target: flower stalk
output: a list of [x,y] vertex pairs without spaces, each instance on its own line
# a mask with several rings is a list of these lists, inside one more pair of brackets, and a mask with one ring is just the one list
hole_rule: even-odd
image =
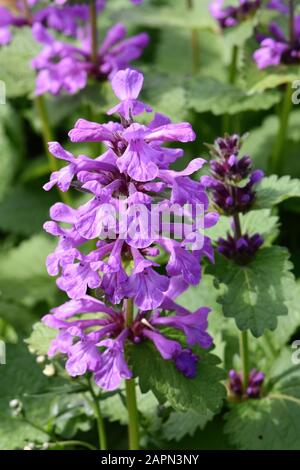
[[[194,27],[191,31],[191,39],[193,67],[193,73],[195,74],[199,71],[200,65],[199,55],[200,55],[199,33],[200,32],[195,28]],[[187,7],[189,10],[193,10],[195,6],[194,5],[194,1],[192,0],[187,0]]]
[[97,64],[98,58],[98,49],[97,45],[98,41],[97,24],[97,11],[96,4],[95,0],[90,0],[90,15],[91,37],[91,56],[92,62],[93,64]]
[[99,400],[99,398],[95,393],[90,379],[89,378],[88,383],[90,394],[92,398],[96,415],[97,424],[98,436],[99,446],[99,450],[107,450],[107,442],[105,426],[103,417],[101,411]]
[[282,102],[279,112],[279,127],[278,131],[271,156],[270,165],[270,170],[274,173],[280,174],[282,171],[283,162],[282,155],[287,135],[288,128],[289,122],[289,118],[292,107],[292,84],[288,83],[286,86],[285,91]]
[[[139,424],[137,403],[136,394],[135,379],[132,378],[125,381],[126,395],[128,415],[128,423],[129,445],[129,450],[139,450]],[[126,326],[129,327],[132,325],[134,317],[134,304],[132,299],[127,299],[124,303],[126,307]]]

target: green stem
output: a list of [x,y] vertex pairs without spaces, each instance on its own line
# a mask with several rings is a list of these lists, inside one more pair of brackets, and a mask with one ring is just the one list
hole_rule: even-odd
[[[53,141],[54,138],[48,114],[44,96],[42,95],[38,95],[35,100],[38,113],[41,125],[43,142],[44,147],[46,154],[48,158],[50,171],[53,172],[58,171],[59,169],[56,158],[50,153],[48,147],[48,143]],[[58,190],[61,200],[65,203],[71,205],[71,200],[69,195],[65,192]]]
[[107,443],[105,427],[103,416],[102,416],[100,407],[99,398],[95,393],[90,379],[88,379],[89,390],[92,397],[95,411],[96,415],[98,433],[99,449],[102,450],[107,450]]
[[244,389],[245,391],[248,385],[248,384],[250,368],[249,367],[249,358],[248,337],[248,332],[246,331],[241,331],[239,341],[240,339],[240,354],[242,363],[242,367],[243,383]]
[[58,441],[54,443],[49,443],[49,447],[54,446],[60,445],[64,447],[71,446],[79,446],[84,447],[90,450],[97,450],[97,448],[91,444],[88,443],[84,441],[75,440],[72,440],[68,441]]
[[[242,364],[242,368],[243,382],[244,389],[245,391],[248,385],[249,375],[249,354],[248,339],[248,335],[247,331],[241,331],[239,337],[240,351],[240,355]],[[234,236],[236,240],[240,239],[242,235],[242,231],[241,226],[239,215],[237,212],[233,217],[234,227],[233,225],[234,232]]]
[[[129,445],[129,450],[139,450],[139,424],[137,403],[136,394],[135,379],[130,379],[126,381],[125,385],[126,389],[126,395],[128,415],[128,423]],[[134,316],[134,305],[132,299],[127,299],[126,304],[126,326],[130,326],[133,322]]]
[[[197,29],[193,28],[191,31],[191,39],[192,53],[193,69],[193,73],[195,74],[199,71],[200,65],[200,50],[199,37],[199,33]],[[194,1],[192,0],[187,0],[187,7],[190,11],[194,9]]]
[[280,174],[282,170],[282,166],[283,162],[282,155],[287,135],[289,120],[290,113],[292,108],[292,83],[287,83],[279,114],[279,129],[276,138],[271,156],[270,163],[270,168],[272,172]]
[[[237,45],[234,45],[232,51],[231,60],[228,71],[228,83],[232,85],[234,85],[236,81],[238,69],[238,63],[239,49]],[[228,114],[224,114],[223,118],[222,127],[222,132],[223,134],[228,133],[230,133],[230,115]]]
[[98,43],[97,22],[97,14],[96,1],[94,0],[90,0],[90,15],[91,37],[91,57],[93,64],[97,64],[98,60],[98,48],[97,43]]

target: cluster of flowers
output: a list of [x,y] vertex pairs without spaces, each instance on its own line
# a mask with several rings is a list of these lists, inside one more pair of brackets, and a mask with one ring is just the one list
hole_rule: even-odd
[[233,27],[237,25],[254,14],[262,4],[262,0],[239,0],[239,6],[224,6],[224,0],[213,0],[210,5],[210,11],[212,15],[218,22],[221,28],[225,29]]
[[[67,36],[76,37],[81,29],[87,21],[89,17],[89,6],[85,4],[65,6],[49,5],[43,4],[44,2],[37,0],[18,1],[12,10],[3,6],[0,7],[0,45],[8,44],[12,38],[12,27],[18,27],[31,26],[39,24],[49,29],[57,31]],[[105,0],[96,0],[97,11],[100,12],[104,9],[105,4]]]
[[[40,95],[48,92],[54,95],[59,95],[63,90],[71,95],[86,87],[89,76],[98,80],[111,79],[116,72],[126,68],[133,61],[140,57],[144,48],[148,45],[149,37],[145,32],[126,39],[127,31],[123,24],[119,23],[110,28],[97,52],[97,58],[93,57],[91,27],[89,23],[90,15],[90,6],[85,4],[73,5],[65,5],[66,2],[58,1],[56,5],[42,5],[36,0],[28,0],[28,3],[24,2],[17,3],[17,11],[13,12],[5,7],[0,7],[0,45],[7,44],[11,39],[11,26],[30,26],[35,40],[43,45],[43,49],[32,61],[32,67],[37,71],[36,94]],[[100,14],[105,6],[105,0],[95,0],[96,13]],[[51,33],[51,30],[60,32],[59,40]],[[70,37],[77,41],[70,44]],[[131,1],[136,4],[142,2],[135,0]]]
[[289,7],[279,0],[273,1],[269,3],[269,8],[276,9],[282,14],[291,14],[291,22],[293,30],[289,32],[289,35],[286,35],[282,28],[274,21],[271,22],[269,26],[269,32],[272,37],[259,34],[258,39],[260,43],[260,48],[256,51],[253,56],[259,69],[263,69],[272,66],[277,66],[281,64],[300,64],[300,15],[294,15],[294,12],[289,12]]
[[249,376],[248,384],[245,391],[243,386],[241,374],[232,369],[229,372],[229,388],[231,393],[235,396],[240,398],[244,397],[245,398],[259,398],[261,395],[261,391],[262,387],[265,377],[264,373],[256,370],[257,369],[252,369]]
[[224,214],[229,216],[233,216],[233,228],[236,236],[228,235],[227,239],[220,238],[218,241],[218,249],[220,253],[240,264],[245,264],[251,260],[263,242],[262,237],[258,234],[251,236],[240,233],[240,227],[236,226],[239,213],[245,213],[250,210],[255,200],[255,185],[260,182],[263,177],[263,172],[259,170],[252,171],[252,162],[249,156],[238,157],[244,139],[236,134],[231,136],[225,135],[225,138],[218,138],[213,146],[209,146],[212,159],[210,163],[211,175],[202,177],[200,182],[210,189],[214,205]]
[[[150,212],[153,205],[158,205],[163,213],[176,203],[180,208],[199,204],[204,208],[203,221],[205,229],[213,226],[218,220],[218,213],[207,212],[209,203],[204,186],[189,177],[206,162],[200,158],[193,160],[184,170],[176,172],[168,166],[183,155],[182,149],[162,147],[165,142],[189,142],[196,138],[190,123],[173,124],[165,116],[157,114],[147,126],[133,121],[134,117],[152,109],[137,99],[143,84],[143,75],[134,70],[127,69],[117,73],[112,80],[112,88],[121,102],[107,113],[118,113],[122,121],[100,124],[80,119],[69,133],[72,142],[103,142],[107,149],[105,153],[94,160],[84,156],[75,157],[56,143],[50,143],[49,148],[53,155],[68,162],[67,166],[52,174],[50,181],[44,186],[47,191],[56,184],[64,192],[72,186],[91,195],[92,199],[76,210],[62,203],[55,204],[50,211],[52,221],[45,224],[45,231],[60,238],[57,248],[47,259],[47,268],[50,275],[59,275],[57,285],[69,295],[70,301],[52,311],[44,320],[47,325],[60,330],[49,351],[50,356],[60,352],[68,355],[67,370],[73,376],[92,371],[97,384],[109,391],[119,386],[120,380],[132,376],[123,354],[126,341],[134,344],[147,339],[152,341],[164,360],[172,360],[180,371],[189,378],[195,377],[198,358],[189,347],[197,344],[203,348],[211,347],[212,339],[206,332],[209,309],[204,307],[191,314],[173,300],[191,284],[198,284],[201,277],[201,259],[204,255],[213,262],[213,249],[209,238],[203,235],[203,243],[191,252],[190,242],[198,238],[199,231],[192,222],[179,240],[161,232],[164,223],[161,219],[157,231],[152,232]],[[183,343],[167,338],[160,329],[164,327],[174,328],[184,333]],[[136,309],[134,321],[129,326],[126,320],[126,305],[133,300]],[[127,223],[134,227],[134,233],[122,235],[121,212],[127,215]],[[163,253],[170,254],[164,271],[156,261],[156,257]],[[117,222],[107,210],[107,206],[117,208]],[[95,240],[94,249],[85,255],[83,246],[90,248],[89,240]],[[96,299],[88,294],[87,288],[95,289]],[[176,232],[177,222],[170,222],[171,231]],[[71,228],[65,228],[57,222],[68,223]],[[189,217],[193,221],[193,209],[189,209]],[[141,217],[143,207],[147,217]],[[174,312],[168,317],[166,312]]]

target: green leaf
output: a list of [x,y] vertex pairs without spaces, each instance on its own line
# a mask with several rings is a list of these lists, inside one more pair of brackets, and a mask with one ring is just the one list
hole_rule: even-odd
[[221,302],[225,317],[234,318],[239,329],[244,330],[250,329],[254,336],[258,337],[262,335],[266,329],[273,330],[277,327],[277,317],[283,315],[287,315],[288,310],[285,304],[286,300],[284,293],[284,283],[286,279],[293,279],[290,270],[292,266],[289,260],[289,254],[287,250],[283,248],[274,246],[260,249],[255,257],[250,263],[245,266],[240,266],[222,256],[218,256],[215,266],[211,267],[209,271],[215,275],[218,282],[226,285],[226,289],[225,293],[221,293],[219,301]]
[[4,319],[8,324],[14,327],[17,332],[22,333],[29,333],[31,326],[35,320],[35,317],[31,311],[25,307],[14,302],[2,300],[0,298],[0,318]]
[[12,42],[8,45],[0,48],[0,61],[1,65],[0,76],[0,80],[4,81],[6,88],[6,93],[7,97],[15,97],[32,94],[35,87],[35,73],[30,63],[30,61],[40,52],[40,47],[33,37],[30,28],[24,27],[22,28],[17,28],[14,32]]
[[275,362],[269,374],[268,394],[261,399],[253,400],[248,400],[232,406],[232,408],[226,416],[226,422],[225,431],[229,436],[231,443],[240,449],[245,450],[299,450],[300,418],[300,366],[291,366],[291,351],[287,350],[283,350],[282,354]]
[[195,410],[189,410],[185,412],[173,412],[165,423],[163,424],[162,429],[163,438],[168,441],[172,440],[179,441],[186,436],[193,436],[198,429],[204,429],[207,423],[213,419],[213,413],[209,411],[205,414],[200,415]]
[[18,399],[22,402],[24,411],[27,419],[39,426],[47,428],[49,423],[50,407],[52,403],[49,397],[32,397],[31,394],[35,393],[39,390],[50,387],[53,379],[49,379],[41,373],[41,368],[35,363],[35,358],[28,353],[27,348],[23,345],[20,344],[16,345],[7,345],[6,352],[6,365],[0,367],[0,378],[1,382],[0,393],[0,417],[1,421],[0,434],[0,448],[3,450],[22,449],[27,441],[36,441],[41,443],[48,440],[47,434],[27,423],[20,417],[12,417],[9,402],[14,399]]
[[[135,376],[139,376],[139,384],[142,392],[145,393],[151,390],[160,402],[168,401],[175,410],[182,411],[192,409],[203,415],[207,416],[207,412],[216,413],[220,410],[225,394],[224,386],[219,383],[224,377],[222,370],[217,367],[220,359],[208,353],[201,353],[201,357],[198,365],[198,375],[193,379],[188,379],[179,372],[172,361],[164,361],[150,342],[145,342],[139,345],[128,349],[129,362],[133,370]],[[151,369],[145,367],[145,364],[151,364]]]
[[[168,74],[171,81],[174,76],[180,78],[183,87],[189,77],[195,74],[193,50],[191,46],[191,32],[187,30],[178,28],[166,27],[160,33],[159,41],[155,49],[154,66],[156,71]],[[198,61],[199,65],[197,72],[198,81],[203,76],[217,79],[220,77],[225,77],[226,72],[224,62],[223,45],[223,38],[210,31],[199,31],[197,35],[200,46]],[[174,54],[174,44],[176,44],[176,54]]]
[[251,95],[236,86],[227,84],[211,78],[206,77],[202,77],[201,80],[197,79],[192,79],[187,82],[187,100],[188,106],[196,111],[201,113],[209,111],[216,115],[228,114],[232,115],[241,112],[253,110],[265,110],[269,108],[280,101],[280,94],[276,92],[266,92],[263,96],[259,93]]
[[17,302],[30,307],[41,301],[46,301],[53,305],[57,292],[57,288],[53,279],[48,274],[46,270],[45,263],[47,255],[55,249],[55,241],[49,238],[45,235],[36,235],[20,244],[19,246],[4,253],[0,253],[0,263],[1,267],[0,276],[0,290],[3,299]]
[[[0,152],[1,156],[0,161],[0,173],[1,177],[0,186],[0,202],[9,189],[12,183],[24,152],[24,145],[21,125],[18,116],[8,103],[5,106],[0,104]],[[1,221],[1,215],[0,217],[0,223]]]
[[169,116],[172,120],[177,121],[183,120],[187,115],[188,110],[185,90],[179,81],[165,74],[154,74],[151,72],[147,74],[143,91],[143,98],[155,111]]
[[272,175],[263,179],[256,189],[257,195],[255,207],[260,209],[265,208],[270,208],[275,205],[280,203],[290,198],[296,197],[300,197],[300,179],[293,179],[289,176],[278,177],[277,175]]
[[224,40],[227,47],[237,46],[241,47],[247,40],[253,36],[254,29],[257,25],[257,17],[253,17],[241,22],[236,26],[232,28],[225,29],[224,34]]
[[46,355],[49,349],[51,341],[55,338],[57,334],[56,330],[48,327],[40,322],[38,322],[33,325],[33,329],[31,334],[29,338],[25,340],[28,345],[32,351],[39,355]]
[[24,186],[16,186],[8,193],[3,201],[0,205],[0,231],[21,235],[28,236],[41,231],[43,225],[49,218],[49,208],[56,200],[56,193],[48,193],[41,191],[38,193]]
[[208,29],[217,30],[217,24],[210,14],[209,9],[209,0],[194,0],[195,7],[191,11],[187,7],[186,2],[175,2],[169,0],[169,4],[165,6],[153,6],[143,5],[138,8],[129,8],[125,10],[122,10],[113,15],[113,19],[134,25],[143,26],[147,26],[153,28],[163,28],[166,26],[170,26],[176,28],[199,29]]

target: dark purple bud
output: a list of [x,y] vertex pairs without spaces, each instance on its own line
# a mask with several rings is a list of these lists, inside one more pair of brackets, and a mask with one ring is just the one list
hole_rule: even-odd
[[262,385],[265,377],[264,373],[261,372],[254,369],[250,371],[248,382],[246,389],[244,389],[242,381],[242,374],[237,372],[233,369],[229,371],[229,388],[232,394],[240,398],[260,398],[261,394]]
[[241,396],[242,396],[243,392],[242,379],[241,374],[240,374],[233,369],[232,368],[229,372],[229,387],[231,391],[234,395]]
[[218,251],[227,258],[232,260],[240,265],[245,265],[249,263],[253,258],[258,250],[264,242],[263,238],[258,234],[251,236],[247,235],[247,234],[237,240],[229,234],[226,239],[222,238],[218,238]]
[[186,377],[191,379],[195,377],[197,373],[197,365],[199,358],[189,349],[184,349],[178,353],[174,358],[175,365],[178,370],[186,376]]

